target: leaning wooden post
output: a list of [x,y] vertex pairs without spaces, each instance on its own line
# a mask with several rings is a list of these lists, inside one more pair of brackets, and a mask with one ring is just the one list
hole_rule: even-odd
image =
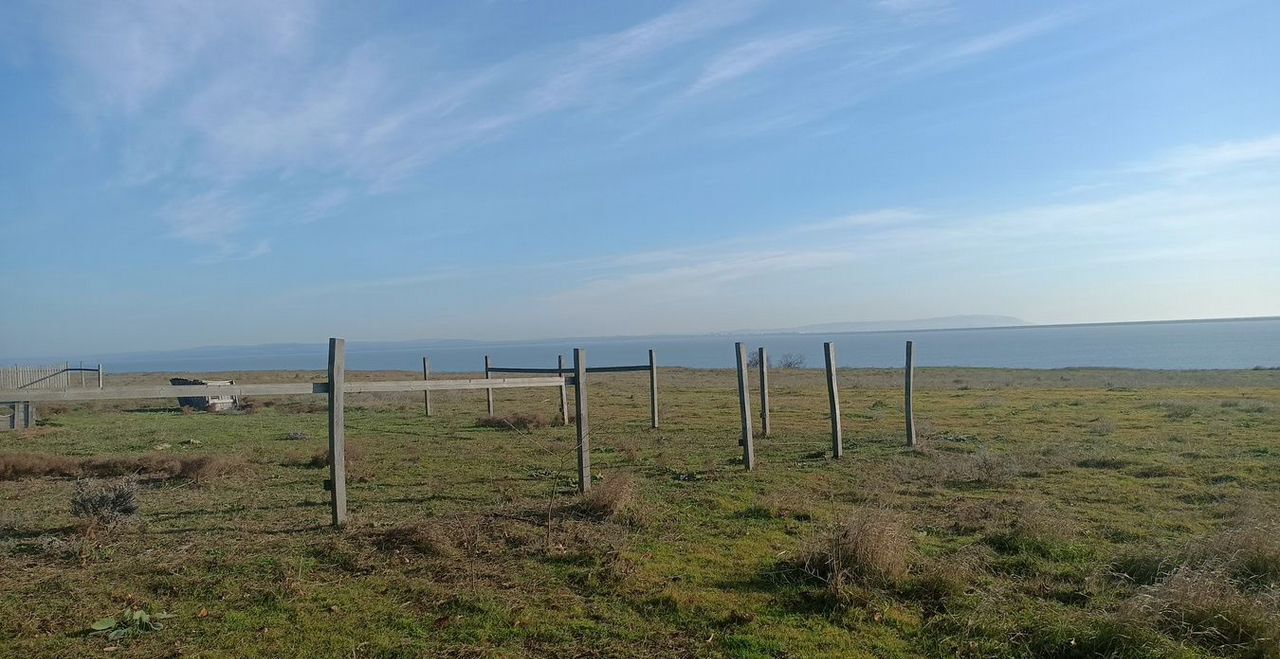
[[98,388],[101,389],[103,388],[103,371],[102,366],[99,362],[97,368]]
[[648,352],[649,362],[650,389],[651,407],[651,428],[655,429],[659,427],[658,404],[657,381],[657,371],[655,351],[651,348]]
[[[431,407],[431,395],[429,390],[423,389],[424,398],[425,416],[430,417],[432,412]],[[429,377],[429,359],[427,356],[423,356],[422,360],[423,380],[426,381]]]
[[833,343],[827,341],[824,345],[825,362],[831,421],[832,449],[832,454],[835,459],[843,456],[842,435],[836,368],[835,349]]
[[567,426],[569,424],[567,394],[567,388],[563,381],[565,376],[564,355],[558,355],[557,363],[558,375],[562,378],[562,382],[559,388],[561,413],[562,423]]
[[328,377],[329,381],[328,401],[329,423],[329,455],[332,523],[336,527],[342,527],[346,522],[347,514],[345,472],[344,403],[345,371],[345,339],[331,337],[329,345]]
[[906,446],[911,447],[916,446],[916,437],[913,413],[913,341],[906,341],[904,387],[904,398],[906,433]]
[[769,436],[771,431],[769,398],[768,387],[768,366],[766,348],[758,347],[759,370],[761,433],[763,437]]
[[586,383],[587,369],[584,349],[575,348],[573,352],[574,358],[574,374],[578,475],[578,488],[580,493],[586,493],[591,487],[590,441],[588,417]]
[[743,449],[743,460],[744,468],[748,470],[754,469],[755,462],[750,410],[749,393],[746,366],[747,361],[745,345],[739,341],[735,345],[737,368],[738,390],[742,431],[740,443]]
[[[486,388],[487,412],[489,416],[494,416],[494,397],[492,388]],[[484,356],[485,379],[491,379],[490,366],[490,357],[487,355]]]

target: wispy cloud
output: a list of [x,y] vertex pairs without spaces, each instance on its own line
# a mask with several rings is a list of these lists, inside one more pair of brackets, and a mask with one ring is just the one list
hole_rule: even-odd
[[1068,24],[1077,19],[1077,12],[1058,12],[1048,14],[965,39],[939,50],[908,67],[908,71],[915,71],[944,69],[960,65],[978,58],[1013,47],[1049,33]]
[[687,89],[688,96],[698,94],[741,78],[778,61],[819,48],[831,40],[839,32],[831,29],[816,29],[758,38],[734,47],[711,60],[704,68],[703,72]]
[[1184,147],[1170,151],[1155,158],[1127,168],[1132,172],[1163,174],[1186,178],[1203,176],[1243,166],[1271,163],[1280,164],[1280,134],[1271,134],[1252,139],[1221,142],[1217,144]]
[[828,220],[799,225],[795,230],[804,232],[825,231],[854,228],[903,225],[926,218],[928,215],[917,210],[901,208],[892,208],[851,214]]
[[204,262],[214,262],[251,259],[270,253],[270,243],[264,239],[244,244],[241,234],[252,209],[244,202],[220,190],[216,190],[180,199],[168,204],[159,211],[161,219],[170,227],[172,237],[209,250],[200,260]]

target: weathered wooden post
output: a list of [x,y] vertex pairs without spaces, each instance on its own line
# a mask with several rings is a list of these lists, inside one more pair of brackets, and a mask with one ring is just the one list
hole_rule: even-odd
[[83,361],[80,361],[78,370],[80,375],[80,386],[82,389],[86,388],[86,381],[85,370],[83,365]]
[[[487,412],[489,416],[494,416],[494,397],[492,388],[486,388]],[[486,354],[484,357],[484,375],[485,379],[491,379],[490,366],[490,357]]]
[[843,456],[842,431],[837,380],[837,370],[834,345],[830,342],[824,342],[824,349],[827,383],[831,420],[832,448],[833,458],[839,458]]
[[904,400],[906,431],[906,446],[911,447],[916,446],[916,437],[913,413],[913,341],[906,341],[904,387]]
[[331,338],[329,345],[328,378],[329,382],[328,401],[329,423],[329,454],[332,524],[336,527],[341,527],[346,523],[347,513],[345,481],[344,393],[345,383],[345,340],[341,338]]
[[561,415],[562,423],[567,426],[569,424],[567,394],[567,388],[563,381],[565,376],[564,355],[558,355],[557,362],[558,376],[562,378],[562,382],[559,388]]
[[648,352],[649,360],[650,391],[651,407],[651,428],[655,429],[659,427],[657,382],[657,371],[655,351],[651,348]]
[[99,363],[97,367],[98,388],[101,389],[103,388],[103,369],[101,364]]
[[758,347],[759,370],[761,433],[763,437],[769,436],[771,431],[769,398],[768,387],[768,366],[766,348]]
[[586,493],[591,486],[590,442],[587,403],[586,380],[587,373],[585,349],[574,348],[574,378],[578,471],[578,488],[580,493]]
[[28,429],[32,428],[35,424],[35,406],[30,402],[28,401],[23,403],[23,428]]
[[743,460],[744,468],[748,470],[754,469],[755,464],[753,438],[751,423],[749,392],[746,366],[747,360],[746,349],[743,343],[737,341],[735,345],[737,368],[737,375],[742,433],[740,444],[743,449]]
[[[423,389],[424,400],[425,416],[430,417],[432,413],[431,406],[431,394],[429,390]],[[429,377],[429,359],[427,356],[423,356],[422,360],[423,380],[426,381]]]

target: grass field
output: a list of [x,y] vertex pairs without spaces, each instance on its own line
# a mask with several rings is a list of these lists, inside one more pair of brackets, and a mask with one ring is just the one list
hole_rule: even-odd
[[[841,371],[845,458],[830,460],[826,395],[820,371],[772,372],[773,436],[757,440],[758,470],[741,469],[733,372],[668,369],[661,374],[662,429],[649,430],[646,374],[594,376],[590,384],[595,495],[576,496],[573,427],[543,427],[521,432],[478,427],[484,392],[435,393],[433,419],[423,418],[421,395],[348,396],[350,528],[331,530],[324,481],[324,398],[257,398],[251,414],[184,413],[168,401],[43,407],[43,424],[27,433],[0,433],[0,651],[7,656],[555,656],[1280,656],[1280,371],[1182,372],[919,369],[916,405],[922,448],[904,448],[899,372]],[[89,528],[69,510],[78,472],[126,472],[142,466],[137,521]],[[496,391],[498,413],[533,412],[553,419],[559,403],[555,389]],[[92,622],[128,609],[171,614],[160,629],[136,625],[120,639],[89,633]],[[241,382],[324,379],[316,373],[228,373]],[[108,376],[108,386],[166,381],[158,376]],[[185,470],[165,465],[199,456],[218,458]],[[412,378],[412,374],[349,373],[349,379]],[[82,464],[71,457],[120,457]]]

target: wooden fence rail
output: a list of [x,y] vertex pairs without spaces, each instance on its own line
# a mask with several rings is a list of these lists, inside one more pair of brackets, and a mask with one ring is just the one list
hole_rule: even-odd
[[[649,349],[648,364],[592,367],[583,369],[583,374],[637,372],[648,372],[650,377],[651,428],[655,429],[659,426],[657,380],[657,366],[655,350]],[[564,378],[563,356],[559,356],[557,367],[504,367],[492,365],[490,356],[484,355],[484,372],[487,379],[494,373],[517,374],[554,374]],[[561,400],[561,413],[564,423],[568,423],[567,400],[562,391]],[[494,413],[492,391],[487,392],[488,410],[491,417]],[[575,367],[575,379],[578,372]]]

